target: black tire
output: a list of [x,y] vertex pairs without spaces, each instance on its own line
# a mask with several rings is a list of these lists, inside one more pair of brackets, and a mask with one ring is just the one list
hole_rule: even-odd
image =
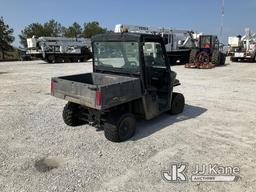
[[79,59],[76,57],[70,57],[71,62],[73,63],[77,63]]
[[226,55],[223,53],[221,53],[221,58],[220,65],[223,66],[225,65],[226,59]]
[[221,52],[218,50],[214,50],[212,54],[212,56],[211,60],[212,64],[216,65],[214,66],[219,66],[221,61]]
[[171,108],[170,113],[173,114],[178,114],[183,112],[185,104],[185,99],[183,95],[184,94],[179,93],[175,93],[175,91],[172,96]]
[[80,62],[86,62],[90,59],[92,58],[91,55],[86,54],[81,60],[80,58]]
[[80,111],[79,109],[79,105],[74,103],[68,102],[65,106],[63,110],[62,116],[65,123],[66,124],[70,126],[76,126],[86,123],[82,121],[83,120],[78,119],[78,115]]
[[198,51],[197,49],[192,49],[189,56],[189,63],[194,63],[196,60],[197,55]]
[[231,57],[231,61],[233,62],[237,62],[239,60],[237,58],[233,57]]
[[69,58],[65,58],[64,61],[66,63],[70,63],[71,62]]
[[50,63],[55,63],[55,56],[53,55],[48,55],[47,58],[47,62]]
[[106,138],[107,139],[113,142],[121,142],[130,139],[134,134],[136,130],[136,120],[134,116],[134,115],[127,113],[122,115],[112,114],[107,120],[104,124],[104,134]]
[[252,58],[251,58],[250,62],[253,63],[256,61],[256,56]]

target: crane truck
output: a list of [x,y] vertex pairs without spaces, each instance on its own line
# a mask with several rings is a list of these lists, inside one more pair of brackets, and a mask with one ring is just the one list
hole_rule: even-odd
[[49,63],[62,62],[78,62],[78,61],[82,62],[92,58],[91,49],[91,43],[90,39],[82,38],[76,38],[54,37],[40,37],[38,38],[34,36],[32,38],[28,38],[27,41],[28,48],[27,53],[33,57],[35,57],[43,60]]
[[140,33],[149,34],[160,35],[163,39],[166,49],[168,58],[171,65],[178,64],[184,64],[189,62],[189,57],[191,49],[195,48],[196,46],[195,41],[195,37],[199,35],[191,30],[181,29],[177,29],[169,28],[171,29],[153,27],[149,27],[133,25],[121,24],[116,24],[114,32],[118,33],[123,32]]
[[256,33],[252,33],[252,31],[248,28],[246,28],[245,31],[245,35],[243,36],[237,35],[239,36],[230,37],[228,38],[229,50],[229,54],[231,57],[231,61],[234,62],[247,60],[248,61],[255,62],[256,60]]

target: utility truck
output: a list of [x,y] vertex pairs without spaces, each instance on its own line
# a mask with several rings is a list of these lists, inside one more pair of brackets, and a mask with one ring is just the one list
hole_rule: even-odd
[[196,45],[195,42],[195,38],[199,35],[191,30],[181,29],[174,29],[172,28],[168,29],[164,28],[150,27],[131,25],[121,24],[117,24],[115,27],[115,32],[119,32],[117,33],[124,32],[141,33],[159,35],[163,38],[164,43],[166,47],[167,55],[169,59],[171,65],[180,64],[184,64],[189,62],[189,58],[190,52],[193,47],[194,49]]
[[239,35],[238,36],[230,37],[228,39],[228,43],[230,47],[229,50],[229,54],[231,57],[231,61],[233,61],[234,62],[247,60],[248,61],[255,62],[256,60],[256,33],[252,33],[252,31],[248,28],[245,29],[245,34],[243,37]]
[[54,37],[42,37],[36,38],[34,35],[32,38],[28,38],[27,41],[28,48],[27,53],[33,57],[35,57],[44,60],[49,63],[62,62],[78,62],[78,61],[82,62],[87,60],[91,58],[91,52],[90,47],[91,43],[90,39],[82,38],[76,38]]
[[172,114],[180,114],[183,110],[185,101],[184,96],[180,93],[173,92],[173,87],[181,84],[176,78],[176,73],[171,71],[167,56],[163,38],[157,35],[147,34],[123,33],[111,33],[97,35],[92,38],[93,58],[93,72],[52,78],[51,85],[51,95],[68,101],[63,111],[63,119],[66,124],[72,126],[80,125],[84,123],[88,123],[104,130],[105,137],[109,140],[115,142],[125,141],[134,135],[136,128],[136,118],[142,118],[149,120],[165,112]]

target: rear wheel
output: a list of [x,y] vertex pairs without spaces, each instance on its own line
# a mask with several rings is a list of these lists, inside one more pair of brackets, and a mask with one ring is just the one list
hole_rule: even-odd
[[220,65],[224,66],[226,61],[226,57],[224,53],[221,53],[221,56]]
[[71,57],[71,62],[76,63],[77,63],[79,59],[76,57]]
[[250,62],[254,63],[256,60],[256,56],[252,58],[251,58]]
[[78,116],[80,112],[79,105],[74,103],[68,102],[65,106],[63,110],[63,112],[62,116],[65,123],[66,124],[70,126],[76,126],[86,123],[84,122],[78,118]]
[[173,114],[178,114],[183,112],[185,104],[185,99],[183,95],[184,94],[178,93],[173,93],[171,105],[171,108],[170,113]]
[[127,113],[121,115],[119,114],[110,114],[110,117],[108,117],[106,122],[104,122],[104,134],[107,139],[113,142],[121,142],[127,140],[133,136],[136,130],[136,120],[133,114]]
[[219,66],[220,64],[221,58],[221,54],[219,50],[214,50],[213,52],[211,61],[213,65],[214,64],[215,66]]
[[239,60],[237,58],[233,57],[231,57],[231,61],[233,62],[237,62]]
[[69,58],[68,57],[64,59],[65,64],[66,63],[70,63],[71,62]]
[[47,62],[50,63],[55,63],[55,56],[53,55],[48,55],[47,58]]

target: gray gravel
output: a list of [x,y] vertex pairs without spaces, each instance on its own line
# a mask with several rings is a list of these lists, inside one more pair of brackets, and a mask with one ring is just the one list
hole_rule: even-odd
[[[12,62],[0,63],[0,192],[6,192],[15,191],[19,192],[64,191],[201,191],[230,191],[234,192],[249,191],[253,192],[256,188],[256,109],[256,64],[250,63],[233,63],[227,62],[227,66],[206,70],[196,70],[184,69],[184,66],[176,66],[172,68],[177,72],[182,85],[176,89],[184,94],[187,102],[183,115],[171,116],[164,114],[154,120],[148,121],[139,120],[137,133],[131,140],[121,143],[113,143],[105,139],[103,132],[87,125],[76,127],[67,127],[62,120],[62,109],[66,102],[50,96],[50,77],[87,72],[92,70],[91,63],[63,64],[47,64],[41,61],[33,61],[31,62]],[[172,162],[186,162],[192,165],[199,163],[210,164],[235,165],[241,168],[240,174],[241,178],[238,182],[224,183],[207,183],[187,182],[182,184],[178,183],[167,183],[161,177],[161,170],[167,169]]]

